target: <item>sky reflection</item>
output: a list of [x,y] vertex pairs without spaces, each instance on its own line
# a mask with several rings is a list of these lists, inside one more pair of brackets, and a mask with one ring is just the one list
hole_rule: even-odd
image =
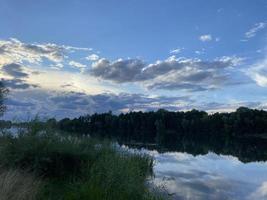
[[230,156],[218,155],[214,153],[209,153],[205,155],[194,156],[190,154],[174,152],[160,154],[154,151],[150,153],[156,158],[156,164],[154,168],[155,178],[153,182],[157,185],[163,186],[168,192],[173,195],[174,199],[206,200],[210,199],[212,200],[216,199],[221,200],[221,199],[242,200],[248,200],[255,199],[260,200],[267,199],[267,162],[261,162],[241,163],[236,157]]

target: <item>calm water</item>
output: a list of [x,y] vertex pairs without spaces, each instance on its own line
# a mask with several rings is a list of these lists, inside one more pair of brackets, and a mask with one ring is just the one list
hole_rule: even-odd
[[[236,149],[243,149],[239,153],[234,149],[228,148],[227,152],[231,152],[240,156],[239,158],[232,156],[219,155],[211,152],[204,154],[202,148],[189,146],[188,150],[194,152],[195,154],[176,152],[170,152],[160,153],[157,151],[130,149],[126,146],[122,145],[121,147],[134,152],[143,152],[152,155],[155,159],[154,172],[155,176],[151,183],[164,188],[175,200],[267,200],[267,166],[266,155],[267,145],[264,143],[251,144],[244,147],[239,146],[244,143],[235,143],[234,147],[239,147]],[[16,134],[18,128],[13,128],[8,130],[14,134]],[[211,146],[201,145],[196,142],[205,149]],[[246,163],[241,162],[239,159],[248,161]],[[198,151],[204,155],[196,155]],[[260,162],[254,160],[266,160]]]
[[156,151],[147,151],[156,159],[156,164],[154,168],[155,176],[153,183],[157,185],[162,186],[167,190],[169,194],[172,194],[173,199],[208,200],[252,200],[267,200],[267,162],[257,162],[243,163],[233,156],[228,156],[218,155],[214,153],[209,153],[205,155],[194,156],[187,153],[171,152],[163,153],[159,153]]

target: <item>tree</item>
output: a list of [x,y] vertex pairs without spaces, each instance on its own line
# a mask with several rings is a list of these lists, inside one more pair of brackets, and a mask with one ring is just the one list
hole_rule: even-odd
[[156,142],[158,145],[162,145],[164,143],[165,131],[165,127],[163,122],[160,118],[158,121],[157,119],[155,123],[156,129]]
[[4,86],[3,82],[0,80],[0,115],[1,117],[6,109],[6,106],[4,104],[4,100],[6,95],[8,91]]

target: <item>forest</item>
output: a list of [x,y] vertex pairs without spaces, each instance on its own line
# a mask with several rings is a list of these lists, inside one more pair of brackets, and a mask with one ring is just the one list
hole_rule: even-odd
[[161,109],[155,112],[132,112],[116,115],[112,114],[112,112],[82,116],[78,118],[71,119],[67,118],[61,120],[57,122],[55,119],[49,119],[48,122],[53,125],[64,131],[73,132],[80,134],[89,134],[93,136],[112,138],[125,141],[135,141],[147,143],[170,144],[181,139],[197,139],[214,138],[218,139],[223,138],[256,137],[265,137],[267,132],[267,112],[263,110],[251,109],[244,107],[240,107],[235,112],[227,113],[219,113],[209,114],[203,111],[193,110],[184,112],[182,111],[173,112]]

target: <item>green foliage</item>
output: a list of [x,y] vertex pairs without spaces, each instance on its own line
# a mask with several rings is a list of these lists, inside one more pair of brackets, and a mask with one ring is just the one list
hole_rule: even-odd
[[64,136],[49,129],[39,128],[43,126],[35,122],[25,132],[20,134],[16,138],[9,135],[4,135],[0,137],[0,162],[3,167],[9,169],[18,169],[29,172],[42,179],[43,184],[39,191],[37,200],[46,200],[102,200],[147,199],[159,199],[155,196],[148,190],[146,183],[147,178],[152,174],[153,160],[150,156],[133,154],[125,151],[118,150],[117,147],[106,141],[98,141],[88,137],[79,137]]
[[80,200],[93,199],[115,199],[119,200],[130,199],[137,200],[142,199],[146,199],[150,195],[148,190],[145,184],[146,178],[151,169],[149,164],[152,162],[150,158],[146,156],[141,156],[125,154],[118,154],[106,149],[99,155],[99,159],[97,160],[86,174],[88,174],[88,177],[82,185],[78,184],[77,186],[74,186],[74,190],[70,191],[67,195],[69,200],[82,199]]

